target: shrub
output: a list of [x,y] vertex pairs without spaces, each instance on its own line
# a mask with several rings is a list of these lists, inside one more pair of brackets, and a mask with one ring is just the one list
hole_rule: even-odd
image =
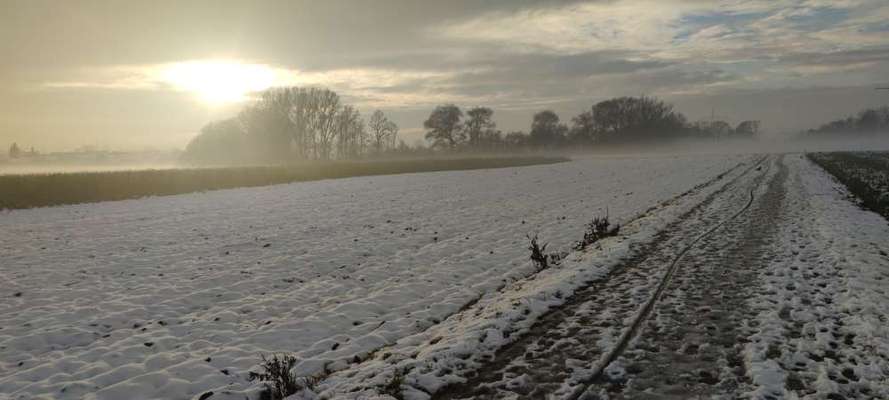
[[594,217],[588,225],[581,241],[577,242],[574,247],[575,250],[581,251],[585,250],[588,246],[604,238],[615,236],[619,233],[620,226],[618,225],[611,226],[610,222],[607,216],[603,218]]
[[320,380],[320,377],[298,377],[292,374],[291,370],[297,361],[295,357],[291,355],[280,355],[274,354],[269,358],[262,354],[262,362],[261,366],[264,371],[260,373],[250,372],[248,380],[251,381],[257,380],[265,384],[267,391],[262,397],[273,400],[280,400],[305,389],[314,391],[315,387]]
[[533,237],[527,236],[530,241],[529,245],[528,250],[531,251],[530,259],[534,264],[538,272],[549,268],[549,258],[545,252],[548,243],[544,243],[541,247],[538,242],[538,236],[534,235]]
[[404,383],[404,373],[400,370],[396,370],[393,375],[391,379],[387,383],[387,384],[380,389],[380,393],[391,396],[396,399],[401,400],[404,398],[402,392],[402,387]]

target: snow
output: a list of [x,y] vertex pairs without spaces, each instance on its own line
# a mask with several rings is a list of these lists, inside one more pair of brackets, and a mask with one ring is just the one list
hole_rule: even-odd
[[751,307],[760,310],[755,322],[757,331],[746,345],[745,354],[749,375],[757,387],[750,395],[756,399],[769,395],[777,398],[889,398],[889,328],[886,318],[889,293],[885,286],[889,278],[889,224],[877,214],[860,208],[850,201],[848,192],[828,174],[799,155],[785,157],[791,172],[786,209],[791,216],[781,224],[781,240],[773,244],[779,256],[771,261],[763,278],[767,285],[764,295],[750,300]]
[[[321,386],[321,398],[347,398],[356,399],[373,398],[395,373],[405,371],[405,399],[428,399],[429,395],[450,384],[465,383],[467,373],[482,367],[504,344],[528,331],[536,320],[550,309],[562,304],[573,293],[588,282],[601,277],[631,254],[630,247],[635,244],[648,242],[669,223],[717,189],[719,185],[709,185],[687,192],[683,196],[664,203],[622,227],[621,236],[604,239],[585,252],[573,252],[556,268],[549,269],[531,277],[511,283],[494,295],[485,297],[468,309],[426,330],[404,338],[380,352],[378,356],[355,367],[332,375]],[[567,360],[569,364],[588,363],[587,368],[577,368],[577,372],[591,372],[594,366],[589,360]],[[617,378],[623,375],[622,366],[614,365],[608,372]],[[613,347],[618,338],[614,336],[611,340],[600,341],[597,345],[607,348]],[[722,178],[728,180],[741,173],[741,169],[734,169]],[[514,379],[516,383],[523,381],[523,376],[503,376],[504,380]],[[578,382],[588,376],[577,376],[573,379]]]
[[[572,255],[558,267],[526,281],[533,268],[527,261],[526,234],[538,233],[551,250],[567,250],[580,237],[585,222],[608,211],[614,221],[625,223],[750,157],[718,155],[689,157],[667,156],[588,158],[560,164],[504,169],[365,177],[41,209],[9,211],[0,214],[0,341],[0,392],[15,398],[87,398],[104,399],[195,398],[212,390],[211,399],[255,397],[261,387],[246,381],[248,371],[256,368],[261,353],[288,352],[300,358],[295,373],[347,372],[354,361],[367,359],[384,346],[421,349],[417,359],[447,351],[444,365],[480,348],[494,350],[514,331],[563,300],[573,287],[608,270],[633,240],[645,240],[684,206],[664,207],[645,215],[647,228],[626,230],[627,240],[609,240],[593,251]],[[450,382],[449,377],[415,373],[405,378],[412,384],[429,389]],[[474,302],[483,315],[456,326],[448,317]],[[352,378],[329,383],[326,390],[355,383]],[[423,397],[423,391],[411,390],[408,397]],[[433,346],[423,340],[442,336]]]
[[[737,345],[743,348],[744,366],[749,382],[741,387],[744,397],[758,399],[781,398],[794,399],[889,398],[889,334],[885,312],[889,298],[884,282],[889,278],[889,224],[876,214],[862,210],[849,201],[847,192],[822,170],[795,154],[782,156],[790,172],[778,225],[781,239],[771,244],[777,256],[766,256],[762,279],[765,285],[759,295],[748,299],[756,319],[742,321],[739,332],[755,332]],[[649,242],[655,233],[714,190],[719,185],[704,186],[651,211],[625,226],[620,237],[606,239],[587,252],[573,253],[558,267],[509,284],[496,294],[483,297],[478,303],[430,328],[400,339],[364,362],[330,375],[319,387],[320,398],[389,398],[379,391],[398,373],[404,373],[403,397],[407,399],[425,400],[445,386],[464,383],[476,369],[488,367],[504,372],[499,385],[519,392],[530,385],[528,376],[503,366],[486,364],[507,343],[529,331],[535,322],[553,307],[559,306],[576,290],[591,280],[603,276],[628,255],[631,244]],[[587,378],[594,366],[590,360],[565,359],[565,366],[575,371],[556,396],[567,394],[573,385]],[[610,381],[624,381],[628,375],[620,358],[603,370]],[[604,339],[594,343],[606,352],[615,345],[615,341]],[[519,356],[510,366],[523,362]],[[763,196],[764,186],[756,192]]]

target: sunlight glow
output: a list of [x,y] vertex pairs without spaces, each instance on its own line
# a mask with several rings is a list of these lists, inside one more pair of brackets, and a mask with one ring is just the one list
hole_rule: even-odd
[[262,64],[253,64],[224,60],[209,60],[205,61],[191,61],[168,64],[161,68],[159,79],[178,90],[193,92],[203,101],[214,104],[244,101],[250,93],[260,91],[273,86],[285,84],[287,80],[287,73]]

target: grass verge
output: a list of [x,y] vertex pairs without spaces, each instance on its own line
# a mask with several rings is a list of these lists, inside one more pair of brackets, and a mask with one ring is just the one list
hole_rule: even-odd
[[808,158],[839,180],[853,194],[861,201],[861,205],[889,219],[889,152],[838,152],[834,153],[807,153]]
[[563,162],[569,160],[561,157],[530,157],[461,158],[372,161],[340,161],[316,162],[282,166],[181,169],[17,175],[0,175],[0,209],[16,209],[130,199],[152,196],[161,196],[230,188],[263,186],[295,182],[363,176],[455,170],[466,170],[522,166]]

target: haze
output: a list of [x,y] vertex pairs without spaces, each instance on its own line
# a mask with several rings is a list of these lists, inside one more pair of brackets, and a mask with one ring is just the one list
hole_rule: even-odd
[[889,399],[889,84],[889,0],[594,0],[590,1],[470,0],[5,0],[0,18],[0,398],[77,400],[162,399],[218,400],[757,399]]
[[6,2],[0,21],[0,144],[17,142],[46,151],[63,151],[85,145],[118,150],[183,148],[208,121],[234,115],[251,92],[278,85],[323,86],[334,90],[366,115],[379,108],[401,127],[400,136],[410,144],[423,138],[422,122],[436,104],[453,103],[466,107],[481,105],[496,109],[495,120],[502,130],[526,129],[534,112],[548,107],[567,119],[599,101],[618,96],[656,95],[693,119],[714,117],[734,123],[748,119],[761,119],[764,135],[791,133],[888,102],[889,92],[873,90],[889,83],[889,3],[882,1],[601,1],[597,2],[463,1],[306,2],[160,1],[155,2],[53,1]]

